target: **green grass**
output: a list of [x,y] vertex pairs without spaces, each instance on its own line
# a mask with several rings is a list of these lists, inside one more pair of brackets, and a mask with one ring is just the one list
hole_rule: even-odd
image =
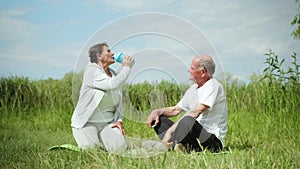
[[[75,152],[67,150],[62,150],[46,151],[50,146],[68,143],[75,144],[71,132],[69,125],[69,119],[58,122],[51,120],[47,112],[38,112],[35,116],[25,117],[8,117],[1,120],[0,140],[2,144],[0,149],[1,155],[0,165],[4,168],[300,168],[299,159],[300,155],[299,142],[299,116],[292,115],[282,117],[278,114],[274,116],[265,115],[260,113],[254,114],[246,112],[231,112],[229,118],[229,129],[226,140],[227,142],[224,152],[218,154],[214,154],[207,152],[186,154],[178,152],[167,152],[153,157],[145,158],[132,158],[109,154],[101,150],[94,152]],[[137,137],[146,137],[140,134],[145,133],[152,135],[155,133],[142,124],[136,124],[129,121],[125,121],[127,133]],[[58,120],[62,112],[52,112],[52,118]],[[66,112],[68,116],[70,116],[70,112]]]

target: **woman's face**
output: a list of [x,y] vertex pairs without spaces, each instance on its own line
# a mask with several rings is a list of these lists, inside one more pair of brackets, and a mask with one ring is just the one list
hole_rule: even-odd
[[103,64],[107,64],[109,65],[115,62],[113,57],[114,53],[108,48],[110,47],[104,46],[103,45],[103,49],[102,53],[101,53],[99,58],[101,63]]

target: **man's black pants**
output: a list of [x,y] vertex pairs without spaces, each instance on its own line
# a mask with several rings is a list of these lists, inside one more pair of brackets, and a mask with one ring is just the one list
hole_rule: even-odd
[[[219,139],[213,134],[207,132],[193,117],[189,116],[185,116],[179,122],[177,127],[173,133],[170,141],[174,142],[176,144],[180,143],[186,147],[188,151],[202,151],[202,148],[206,148],[212,152],[217,152],[221,150],[222,150],[222,145]],[[164,116],[160,116],[160,121],[158,125],[154,127],[155,131],[162,140],[166,132],[174,123],[174,122]],[[200,142],[201,146],[199,144]]]

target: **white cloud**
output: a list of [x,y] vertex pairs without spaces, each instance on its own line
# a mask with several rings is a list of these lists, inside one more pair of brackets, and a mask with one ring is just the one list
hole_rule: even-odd
[[[46,49],[36,48],[32,46],[25,44],[18,44],[14,45],[10,46],[12,47],[2,48],[1,51],[1,57],[2,62],[0,63],[1,67],[12,67],[16,64],[20,64],[19,66],[25,65],[30,63],[43,64],[44,64],[55,67],[69,67],[71,71],[71,69],[74,65],[74,61],[76,58],[78,54],[78,52],[77,52],[80,47],[76,45],[71,46],[67,45],[63,47],[59,46],[53,47],[50,49]],[[64,49],[68,49],[69,50],[64,50]]]
[[[261,61],[262,56],[270,49],[276,49],[280,54],[288,53],[294,49],[295,49],[295,41],[291,40],[290,32],[291,32],[290,20],[293,16],[296,10],[292,3],[284,1],[276,1],[276,3],[272,1],[239,1],[234,3],[226,1],[208,1],[204,3],[199,3],[198,7],[195,2],[194,6],[190,4],[185,5],[190,7],[188,11],[184,11],[180,14],[191,19],[190,21],[192,22],[204,31],[204,32],[216,47],[220,55],[226,56],[226,58],[238,59],[245,58],[243,59],[257,58],[257,61]],[[251,67],[256,68],[255,63]]]
[[[51,76],[52,72],[56,72],[52,74],[57,76],[57,70],[66,70],[66,72],[60,72],[62,77],[67,71],[71,71],[74,67],[77,58],[82,45],[75,42],[62,43],[61,41],[67,41],[63,35],[54,30],[67,27],[69,25],[77,25],[79,24],[77,19],[70,19],[65,22],[58,20],[55,22],[51,22],[42,25],[35,21],[27,18],[29,15],[36,14],[37,10],[32,10],[23,6],[19,6],[17,7],[0,11],[0,42],[5,45],[0,46],[1,53],[0,56],[1,60],[0,65],[2,72],[11,72],[19,74],[24,74],[24,69],[27,72],[32,72],[32,75],[40,77],[43,71],[36,71],[37,67],[48,68],[47,76]],[[51,2],[45,1],[45,3],[52,3],[55,5],[59,3],[59,1],[55,2]]]
[[24,39],[33,38],[37,37],[37,33],[40,29],[40,27],[26,20],[18,18],[19,17],[25,14],[30,10],[27,9],[14,9],[10,10],[5,10],[0,12],[0,31],[1,41],[6,41],[4,40],[11,41],[15,41],[13,42],[20,41],[24,41]]
[[[161,13],[143,13],[129,16],[112,22],[96,32],[87,43],[83,51],[87,51],[94,44],[99,43],[99,39],[105,39],[111,47],[115,44],[118,43],[115,50],[127,52],[127,48],[131,49],[140,50],[154,48],[168,51],[176,55],[180,56],[183,61],[186,65],[189,65],[192,57],[197,53],[202,54],[211,54],[216,57],[216,53],[210,43],[202,33],[192,25],[181,18],[174,16]],[[155,65],[160,60],[154,60],[151,62]],[[78,65],[83,68],[84,64]],[[82,57],[86,57],[84,52]],[[80,64],[84,61],[80,60]],[[76,69],[77,70],[81,68]]]
[[[140,50],[152,48],[158,48],[169,51],[185,56],[192,57],[193,54],[187,52],[187,47],[180,42],[168,37],[160,37],[145,38],[145,34],[140,37],[133,35],[138,32],[157,31],[177,38],[189,44],[194,43],[191,47],[200,53],[209,51],[209,47],[205,46],[206,38],[212,42],[224,63],[224,67],[232,73],[242,77],[255,71],[263,59],[263,54],[271,48],[281,56],[289,57],[295,48],[299,48],[299,41],[293,41],[290,35],[291,31],[290,21],[295,13],[296,5],[289,1],[233,1],[221,0],[203,1],[193,0],[185,1],[169,0],[141,1],[137,0],[109,1],[90,0],[74,4],[79,15],[65,15],[61,18],[53,18],[59,15],[48,18],[42,24],[28,16],[37,14],[37,10],[31,10],[31,8],[23,8],[19,6],[10,10],[0,10],[0,33],[2,46],[0,46],[2,59],[1,66],[12,65],[17,62],[42,64],[47,63],[54,68],[59,67],[73,68],[74,62],[81,62],[81,60],[75,61],[82,44],[74,44],[73,40],[77,41],[82,38],[82,34],[87,34],[102,25],[102,33],[93,36],[87,45],[97,43],[101,40],[106,41],[111,45],[121,39],[125,38],[116,49],[129,53],[134,53]],[[177,21],[162,17],[157,19],[142,17],[135,20],[112,23],[105,24],[110,19],[145,11],[153,11],[167,13],[184,19],[199,28],[198,32],[191,29],[191,25],[182,23],[178,25]],[[58,7],[62,9],[67,8],[69,4],[59,0],[41,0],[37,5],[47,6],[42,14],[50,17],[50,11]],[[86,46],[83,50],[84,61],[88,60]],[[80,25],[89,29],[76,30]],[[201,30],[204,36],[198,36]],[[133,37],[127,39],[125,35]],[[69,28],[73,30],[66,32]],[[109,25],[109,29],[104,29]],[[155,60],[150,63],[155,64]]]
[[101,1],[95,0],[87,0],[83,3],[89,6],[102,5],[109,7],[110,10],[115,11],[121,11],[134,10],[141,11],[154,10],[158,8],[161,8],[165,6],[170,6],[179,1],[175,0],[142,0],[144,1],[138,0],[127,0],[117,1],[105,0]]
[[28,10],[22,9],[10,9],[8,10],[0,11],[0,15],[3,16],[19,16],[24,14],[27,13]]

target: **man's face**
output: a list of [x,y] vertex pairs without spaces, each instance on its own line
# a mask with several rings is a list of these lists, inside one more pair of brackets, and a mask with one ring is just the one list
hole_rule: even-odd
[[190,74],[190,78],[188,78],[196,83],[198,83],[199,79],[200,81],[201,75],[201,69],[199,69],[199,64],[197,60],[198,59],[193,59],[189,70]]

